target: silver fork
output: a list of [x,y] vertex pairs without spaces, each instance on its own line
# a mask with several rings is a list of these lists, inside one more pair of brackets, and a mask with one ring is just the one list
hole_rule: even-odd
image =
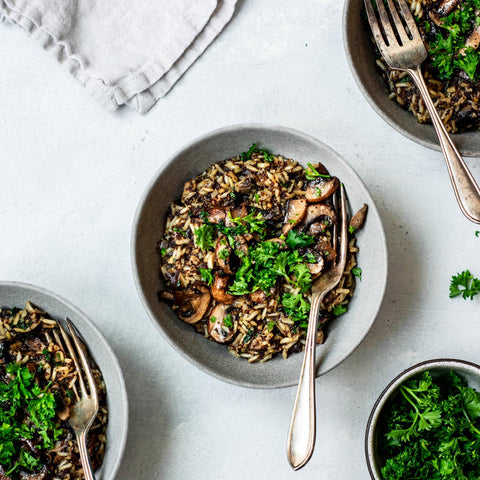
[[374,38],[383,57],[390,68],[407,72],[414,81],[419,90],[427,108],[441,145],[447,165],[450,178],[457,201],[463,214],[471,221],[475,223],[480,223],[480,190],[475,180],[447,132],[430,96],[421,71],[421,65],[427,57],[427,52],[416,23],[405,0],[397,0],[402,13],[403,23],[398,10],[393,0],[387,0],[392,23],[382,0],[376,0],[379,21],[370,0],[364,0],[369,22]]
[[[334,288],[340,280],[345,269],[348,242],[347,233],[347,217],[345,191],[342,183],[340,187],[340,198],[337,213],[341,213],[341,220],[336,222],[333,234],[333,246],[337,253],[336,261],[312,284],[312,297],[305,348],[305,352],[294,406],[288,435],[287,448],[287,456],[292,469],[297,470],[305,465],[312,455],[315,443],[316,423],[315,400],[315,352],[318,323],[318,316],[321,304],[326,294]],[[337,237],[340,237],[339,246],[337,250]]]
[[[66,354],[68,354],[73,361],[77,372],[78,380],[80,387],[80,395],[75,387],[74,390],[76,401],[70,410],[70,415],[68,420],[76,436],[78,446],[85,480],[95,480],[87,448],[87,434],[97,414],[99,406],[98,394],[95,381],[85,349],[80,340],[71,321],[67,318],[66,321],[70,335],[69,336],[61,324],[57,322],[63,341],[60,338],[57,331],[54,330],[54,335],[58,344]],[[83,376],[85,375],[88,383],[88,390],[87,390]],[[70,336],[73,341],[73,346],[70,339]]]

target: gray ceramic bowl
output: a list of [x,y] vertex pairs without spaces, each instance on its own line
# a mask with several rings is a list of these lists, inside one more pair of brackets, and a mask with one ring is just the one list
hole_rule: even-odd
[[[343,22],[344,44],[347,58],[353,75],[362,93],[377,113],[389,124],[405,136],[420,144],[436,150],[440,150],[439,142],[432,125],[420,125],[411,113],[403,109],[395,102],[389,99],[387,86],[375,67],[375,55],[373,45],[370,39],[370,30],[362,15],[364,0],[346,0],[344,8]],[[480,135],[478,131],[452,135],[454,142],[461,153],[467,156],[480,156]]]
[[22,308],[28,300],[48,313],[54,320],[62,320],[68,317],[75,325],[85,341],[92,356],[102,372],[107,387],[107,399],[109,414],[106,451],[102,466],[96,473],[97,480],[113,480],[119,468],[126,442],[128,425],[128,407],[126,391],[122,373],[117,360],[112,350],[99,330],[85,314],[67,301],[46,289],[22,283],[1,281],[0,286],[0,308],[16,306]]
[[360,248],[359,263],[364,273],[348,313],[330,324],[328,341],[317,350],[319,362],[318,375],[325,373],[335,367],[357,347],[369,330],[381,305],[387,277],[387,256],[385,238],[380,218],[373,202],[365,186],[347,162],[327,146],[312,137],[288,128],[253,124],[227,127],[203,136],[183,148],[166,161],[165,165],[154,177],[140,202],[135,219],[132,236],[132,261],[135,280],[140,297],[150,317],[168,342],[194,364],[218,378],[239,385],[257,388],[273,388],[293,385],[298,382],[303,354],[292,354],[287,361],[277,357],[263,364],[250,364],[229,354],[225,347],[208,340],[194,331],[192,327],[180,321],[168,306],[158,300],[157,293],[164,287],[160,279],[159,268],[159,259],[156,249],[157,242],[162,237],[166,212],[171,202],[179,199],[185,181],[201,173],[211,164],[237,155],[255,143],[271,152],[295,159],[305,166],[309,162],[321,161],[334,174],[344,182],[354,212],[365,203],[370,206],[366,226],[357,238]]
[[384,466],[384,460],[378,452],[378,426],[382,411],[388,401],[397,394],[397,390],[400,385],[412,378],[415,377],[428,370],[432,373],[432,377],[446,373],[452,370],[466,378],[470,387],[480,391],[480,366],[476,364],[462,360],[448,359],[436,359],[422,362],[407,369],[394,378],[379,396],[372,410],[367,424],[365,440],[365,451],[368,469],[372,480],[382,480],[380,469]]

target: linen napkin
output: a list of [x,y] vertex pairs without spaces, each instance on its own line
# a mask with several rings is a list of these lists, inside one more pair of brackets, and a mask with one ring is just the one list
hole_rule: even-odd
[[116,110],[120,105],[128,104],[143,114],[165,95],[222,30],[232,17],[237,0],[0,0],[0,16],[20,26],[60,63],[108,110]]

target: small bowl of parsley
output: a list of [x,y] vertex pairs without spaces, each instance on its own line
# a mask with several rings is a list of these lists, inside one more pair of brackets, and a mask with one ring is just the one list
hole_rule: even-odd
[[467,480],[480,478],[480,366],[467,361],[450,359],[437,359],[423,362],[409,368],[396,377],[383,391],[376,402],[368,420],[365,441],[365,449],[368,469],[372,480],[385,480],[416,479],[420,480],[451,479],[463,479]]

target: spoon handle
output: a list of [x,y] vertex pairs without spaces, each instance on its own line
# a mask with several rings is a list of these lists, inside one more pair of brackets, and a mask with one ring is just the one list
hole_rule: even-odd
[[447,165],[450,178],[457,201],[463,214],[471,221],[475,223],[480,223],[480,189],[464,161],[447,132],[431,98],[424,80],[420,67],[407,70],[420,91],[436,131]]
[[316,417],[315,408],[315,357],[316,337],[318,321],[318,315],[323,294],[314,294],[312,300],[309,318],[304,357],[294,406],[288,435],[287,448],[287,457],[291,466],[294,470],[298,470],[307,463],[313,453],[315,442]]

